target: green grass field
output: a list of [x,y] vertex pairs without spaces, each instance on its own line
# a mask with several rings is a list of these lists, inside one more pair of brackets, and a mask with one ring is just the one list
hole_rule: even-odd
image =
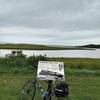
[[[100,59],[85,59],[78,58],[74,59],[70,58],[55,58],[57,59],[52,59],[50,60],[64,61],[65,65],[65,73],[66,81],[69,85],[70,91],[70,96],[71,100],[100,100]],[[5,66],[1,64],[0,65],[0,100],[18,100],[19,98],[19,94],[22,87],[24,83],[28,80],[32,79],[36,75],[36,71],[34,68],[33,70],[29,68],[16,68],[18,67],[13,68],[9,66],[9,68],[7,65]]]

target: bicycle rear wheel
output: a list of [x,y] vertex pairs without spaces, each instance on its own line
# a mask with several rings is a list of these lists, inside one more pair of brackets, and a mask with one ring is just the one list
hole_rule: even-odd
[[36,87],[35,82],[36,84],[35,80],[31,80],[27,82],[26,82],[23,87],[20,94],[20,100],[34,100],[34,98],[36,91]]

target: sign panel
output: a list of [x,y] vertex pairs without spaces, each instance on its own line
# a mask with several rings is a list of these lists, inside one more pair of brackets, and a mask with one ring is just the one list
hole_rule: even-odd
[[64,80],[65,79],[64,74],[64,66],[63,62],[49,61],[39,61],[38,64],[37,77],[39,80],[57,80],[55,79],[60,80]]

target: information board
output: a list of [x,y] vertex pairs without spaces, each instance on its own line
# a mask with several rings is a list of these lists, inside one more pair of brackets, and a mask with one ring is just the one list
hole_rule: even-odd
[[65,79],[64,74],[64,66],[63,62],[51,61],[39,61],[38,64],[37,77],[39,80],[57,80],[55,79],[60,80],[64,80]]

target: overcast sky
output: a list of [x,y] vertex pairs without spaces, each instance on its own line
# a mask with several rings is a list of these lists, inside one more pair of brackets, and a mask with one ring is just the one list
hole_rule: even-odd
[[3,43],[25,43],[40,44],[59,45],[75,45],[94,44],[100,44],[100,0],[0,0],[0,42]]

